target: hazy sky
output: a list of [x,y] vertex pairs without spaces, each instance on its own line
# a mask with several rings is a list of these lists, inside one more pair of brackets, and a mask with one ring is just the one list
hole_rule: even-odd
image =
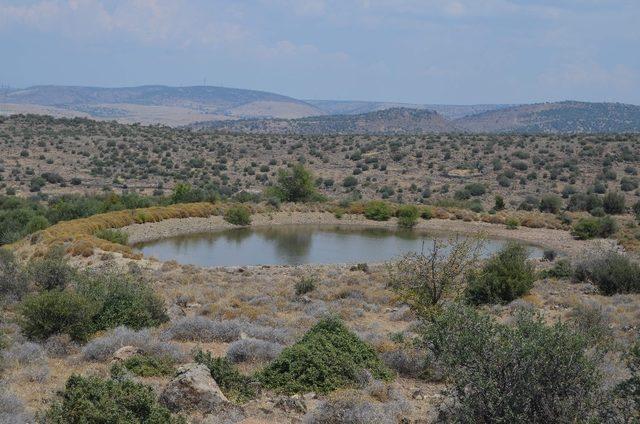
[[428,103],[511,103],[573,99],[595,101],[616,101],[640,104],[640,0],[211,0],[0,0],[0,83],[18,87],[40,84],[123,86],[150,84],[200,85],[206,77],[207,84],[272,91],[300,98],[376,100]]

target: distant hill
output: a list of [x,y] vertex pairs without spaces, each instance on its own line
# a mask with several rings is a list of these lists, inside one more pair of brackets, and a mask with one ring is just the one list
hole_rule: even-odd
[[516,106],[472,115],[453,121],[457,127],[468,132],[486,132],[490,133],[503,132],[542,133],[609,133],[640,132],[640,106],[617,103],[593,103],[569,101],[554,103],[546,103]]
[[394,108],[426,109],[435,111],[448,119],[456,119],[471,115],[493,110],[506,108],[514,105],[492,104],[466,105],[415,104],[391,102],[351,101],[317,100],[306,100],[304,101],[320,109],[330,115],[341,115],[360,114]]
[[260,119],[229,121],[205,122],[193,124],[192,127],[234,132],[259,133],[302,134],[398,134],[455,132],[456,129],[453,124],[435,111],[403,108],[392,108],[384,110],[354,115],[328,115],[286,120],[282,119]]
[[306,116],[324,114],[322,110],[300,100],[285,96],[267,92],[232,88],[205,86],[183,87],[149,86],[122,88],[111,88],[64,86],[35,86],[30,88],[0,92],[0,111],[4,110],[10,113],[31,112],[40,113],[44,112],[56,116],[80,116],[101,119],[115,119],[125,122],[184,124],[200,120],[214,119],[218,120],[261,117],[268,118],[296,118]]

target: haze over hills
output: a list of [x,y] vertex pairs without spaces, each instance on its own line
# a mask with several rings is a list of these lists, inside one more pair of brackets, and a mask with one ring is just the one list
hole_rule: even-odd
[[309,134],[361,134],[365,133],[378,134],[444,133],[449,132],[456,132],[457,128],[449,121],[435,111],[405,108],[393,108],[383,110],[354,115],[330,115],[302,118],[290,120],[280,119],[260,120],[260,119],[229,121],[216,121],[193,124],[194,128],[205,128],[224,131],[254,133]]
[[389,102],[320,100],[302,100],[270,92],[210,86],[172,87],[154,85],[137,87],[109,88],[47,85],[20,89],[3,88],[0,92],[0,114],[32,113],[62,117],[84,117],[101,120],[115,120],[123,123],[164,124],[174,126],[191,125],[235,132],[290,133],[318,134],[323,133],[422,133],[451,131],[470,132],[528,132],[533,133],[640,132],[640,106],[616,103],[590,103],[573,101],[518,105],[493,104],[463,105],[415,104]]

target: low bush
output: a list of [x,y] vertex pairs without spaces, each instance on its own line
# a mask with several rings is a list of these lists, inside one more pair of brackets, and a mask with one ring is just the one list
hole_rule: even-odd
[[520,244],[508,243],[502,250],[488,260],[480,270],[470,272],[467,278],[467,297],[471,303],[477,304],[492,303],[507,303],[527,293],[532,288],[535,277],[534,266],[528,259],[527,248]]
[[364,212],[365,217],[372,220],[379,221],[387,221],[391,217],[392,213],[391,207],[387,203],[383,201],[370,201],[365,205]]
[[128,234],[123,231],[116,229],[102,229],[97,231],[93,234],[98,238],[109,241],[113,243],[124,245],[128,245]]
[[454,401],[443,422],[515,422],[538,423],[565,422],[592,422],[597,416],[601,401],[600,395],[601,379],[596,360],[589,356],[589,345],[586,339],[560,322],[548,327],[542,318],[523,311],[518,313],[512,325],[499,323],[470,307],[453,305],[425,324],[423,331],[425,347],[431,351],[436,361],[447,370],[450,394]]
[[19,299],[21,297],[28,291],[27,279],[25,274],[10,250],[4,248],[0,248],[0,299],[5,298]]
[[257,375],[265,387],[286,393],[305,393],[310,391],[325,393],[341,388],[352,386],[357,382],[358,374],[367,369],[375,378],[388,380],[392,377],[392,373],[381,361],[372,347],[362,341],[353,333],[347,329],[340,319],[333,317],[329,317],[320,321],[304,335],[302,339],[293,345],[284,349],[279,356]]
[[103,336],[93,339],[84,346],[82,350],[82,356],[85,361],[105,361],[113,357],[113,354],[122,347],[127,346],[132,346],[138,349],[143,355],[157,357],[169,357],[174,361],[178,361],[182,360],[184,355],[179,347],[175,344],[159,341],[146,329],[138,331],[132,330],[125,327],[117,327]]
[[520,221],[516,218],[510,217],[511,218],[507,218],[506,222],[505,222],[507,229],[513,230],[517,229],[520,225]]
[[128,380],[121,381],[107,380],[95,376],[85,377],[74,375],[68,379],[64,390],[60,394],[60,399],[54,403],[44,415],[45,422],[53,424],[82,423],[117,423],[146,424],[165,423],[169,424],[186,422],[181,418],[173,416],[168,410],[157,402],[155,393],[151,387]]
[[198,363],[205,365],[210,371],[211,375],[225,395],[231,400],[239,403],[243,403],[256,397],[256,391],[251,378],[240,373],[227,358],[219,357],[213,357],[210,352],[205,352],[199,349],[194,356],[194,360]]
[[43,290],[64,289],[76,274],[75,269],[69,265],[64,256],[64,251],[61,249],[51,249],[44,257],[33,259],[27,265],[26,271],[30,279],[38,288]]
[[316,278],[312,277],[306,277],[296,282],[295,287],[295,292],[297,296],[300,296],[315,290],[316,286]]
[[609,237],[617,231],[617,225],[614,219],[609,216],[603,216],[605,217],[584,218],[580,219],[573,227],[571,231],[572,235],[577,238],[583,240],[599,237],[604,238]]
[[543,277],[564,278],[568,278],[572,277],[573,273],[573,269],[571,264],[569,260],[565,259],[562,259],[557,261],[551,269],[545,270],[542,274]]
[[417,207],[413,205],[404,205],[397,208],[396,215],[398,219],[398,226],[405,228],[413,228],[417,223],[419,216],[419,212]]
[[15,394],[11,393],[7,390],[8,388],[0,386],[0,423],[15,424],[26,424],[35,422],[33,417],[27,412],[23,403]]
[[602,205],[606,213],[611,214],[623,214],[625,211],[625,198],[624,194],[616,192],[610,191],[605,194],[602,200]]
[[246,226],[251,224],[251,212],[247,206],[241,205],[236,205],[231,207],[225,212],[224,216],[224,220],[232,224],[242,226]]
[[210,342],[214,341],[229,342],[236,340],[240,337],[240,327],[236,321],[214,321],[208,318],[200,316],[195,317],[185,317],[171,323],[171,326],[162,334],[165,338],[182,341],[191,341]]
[[128,358],[122,362],[121,366],[131,372],[135,375],[143,377],[162,376],[171,375],[175,369],[175,361],[169,356],[158,356],[146,355],[135,355]]
[[250,338],[244,338],[231,343],[227,349],[226,356],[227,359],[234,363],[248,362],[265,361],[270,361],[276,358],[283,349],[283,346],[279,344],[263,340]]
[[23,333],[29,338],[43,341],[52,335],[65,333],[70,335],[73,340],[84,341],[92,331],[92,321],[100,306],[90,301],[85,297],[71,290],[53,290],[30,295],[25,298],[20,306],[20,312],[21,316],[20,323]]
[[539,206],[539,210],[542,212],[554,213],[558,213],[562,206],[562,200],[560,197],[553,195],[544,195],[540,200]]
[[579,282],[589,282],[597,286],[601,293],[607,295],[611,295],[619,293],[640,293],[640,265],[629,258],[619,253],[611,251],[584,261],[579,263],[576,267],[574,275],[575,280]]

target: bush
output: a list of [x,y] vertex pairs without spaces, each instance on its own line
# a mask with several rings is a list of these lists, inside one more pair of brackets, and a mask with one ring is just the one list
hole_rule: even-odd
[[224,220],[230,223],[235,225],[246,226],[251,224],[251,213],[248,207],[241,205],[237,205],[231,207],[226,211],[224,216]]
[[95,376],[85,377],[73,375],[68,380],[59,400],[45,413],[45,422],[55,424],[78,423],[130,423],[134,424],[175,423],[184,423],[183,419],[173,417],[167,409],[159,404],[151,387],[128,380],[123,381],[107,380]]
[[520,224],[519,220],[517,218],[509,217],[511,218],[507,218],[505,223],[507,229],[514,230],[518,228]]
[[102,229],[97,231],[94,235],[98,238],[109,241],[113,243],[124,245],[128,245],[128,234],[120,230],[114,229]]
[[574,277],[577,282],[590,282],[597,286],[602,293],[606,295],[611,295],[619,293],[640,293],[640,265],[627,257],[616,252],[610,251],[598,257],[591,258],[578,264],[575,271]]
[[221,357],[213,357],[210,352],[204,352],[198,349],[194,356],[195,362],[205,365],[210,371],[212,377],[216,382],[227,398],[233,401],[242,403],[255,398],[257,394],[250,377],[245,376],[238,371],[228,359]]
[[481,270],[470,273],[467,279],[467,296],[470,302],[475,304],[492,303],[507,303],[527,293],[532,288],[535,277],[534,267],[528,260],[527,248],[523,245],[510,242],[499,252],[487,261]]
[[562,200],[560,197],[553,195],[545,195],[540,199],[539,208],[540,212],[557,213],[561,209],[562,205]]
[[175,340],[184,341],[191,341],[210,342],[214,341],[229,342],[236,340],[240,337],[240,326],[234,321],[214,321],[208,318],[200,316],[194,317],[185,317],[171,323],[171,325],[164,333],[164,337]]
[[7,297],[18,299],[27,292],[28,289],[26,276],[13,255],[12,251],[4,248],[0,248],[0,298]]
[[365,205],[364,212],[365,217],[372,220],[379,221],[385,221],[389,219],[392,214],[391,208],[386,202],[382,201],[370,201]]
[[573,273],[573,269],[569,260],[565,259],[562,259],[557,261],[551,269],[547,270],[541,274],[545,277],[562,278],[568,278],[572,277]]
[[403,205],[398,208],[396,215],[398,218],[398,226],[405,228],[413,228],[416,224],[419,216],[419,212],[417,207],[413,205]]
[[322,200],[321,196],[317,192],[315,187],[313,175],[300,164],[294,165],[290,172],[282,169],[278,171],[277,183],[272,190],[272,194],[284,202],[304,202]]
[[305,393],[311,391],[322,393],[326,393],[336,389],[351,386],[357,382],[358,374],[367,369],[375,378],[388,380],[392,377],[392,373],[377,356],[373,348],[359,339],[355,334],[348,330],[338,318],[329,317],[320,321],[304,335],[302,339],[293,345],[284,349],[282,353],[270,364],[257,375],[265,387],[287,393]]
[[162,323],[168,321],[168,317],[165,312],[164,302],[146,282],[135,280],[127,275],[109,272],[100,275],[94,274],[86,274],[78,283],[77,291],[92,302],[98,305],[98,310],[92,321],[93,332],[121,326],[125,326],[134,329],[157,326]]
[[583,240],[599,237],[605,238],[610,236],[617,231],[617,225],[614,219],[609,216],[607,216],[600,218],[596,217],[592,218],[582,218],[574,225],[570,233],[577,238]]
[[169,356],[135,355],[128,358],[120,364],[115,364],[114,366],[121,366],[125,368],[129,371],[138,376],[144,377],[159,376],[164,376],[173,374],[175,367],[175,361]]
[[23,403],[15,394],[8,392],[7,388],[0,386],[0,423],[13,424],[26,424],[35,422],[32,416],[27,412]]
[[606,213],[611,214],[623,214],[625,211],[625,198],[624,194],[619,193],[610,191],[605,194],[603,198],[603,207]]
[[316,288],[316,278],[312,277],[305,277],[298,281],[295,285],[295,292],[297,296],[303,295],[312,291]]
[[64,251],[61,249],[51,249],[44,258],[33,259],[29,262],[26,270],[31,280],[35,283],[37,287],[43,290],[64,289],[75,275],[75,269],[70,266],[64,257]]
[[262,340],[250,338],[244,338],[231,343],[228,348],[225,357],[234,363],[262,361],[270,361],[274,359],[279,355],[283,348],[283,346],[279,344]]
[[105,335],[92,340],[83,347],[82,352],[83,359],[89,361],[104,361],[110,359],[117,350],[125,346],[134,346],[144,355],[156,357],[168,357],[175,361],[180,361],[183,357],[182,352],[178,346],[173,344],[159,341],[154,338],[147,329],[138,331],[132,330],[125,327],[117,327]]
[[589,345],[586,339],[561,323],[547,327],[541,317],[520,310],[513,325],[501,324],[469,307],[453,305],[424,325],[423,338],[426,347],[449,373],[450,393],[454,400],[447,422],[524,422],[528,423],[591,422],[601,401],[599,396],[601,379],[596,363],[588,354]]
[[73,291],[67,290],[63,291],[53,290],[30,295],[25,298],[20,307],[21,318],[20,323],[23,333],[29,338],[43,341],[52,335],[65,333],[70,335],[75,340],[83,342],[92,331],[92,320],[100,306],[90,301],[85,297]]

